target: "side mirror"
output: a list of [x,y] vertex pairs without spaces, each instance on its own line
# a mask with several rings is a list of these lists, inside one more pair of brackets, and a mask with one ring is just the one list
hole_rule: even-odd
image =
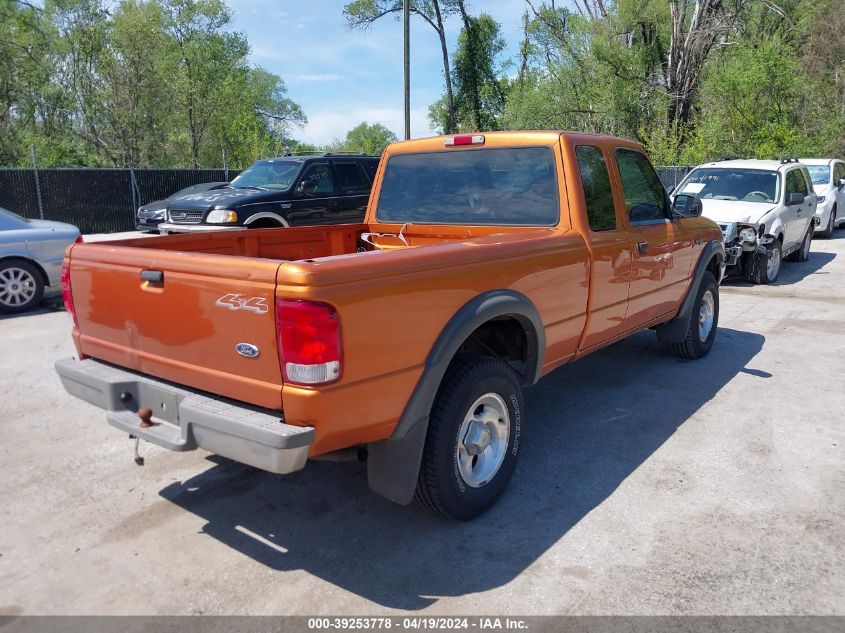
[[697,196],[685,194],[678,194],[673,201],[672,209],[675,214],[684,217],[697,217],[701,216],[703,209],[701,201]]
[[786,201],[787,206],[792,206],[801,204],[805,201],[805,196],[799,192],[794,192],[789,194],[787,198],[787,203]]

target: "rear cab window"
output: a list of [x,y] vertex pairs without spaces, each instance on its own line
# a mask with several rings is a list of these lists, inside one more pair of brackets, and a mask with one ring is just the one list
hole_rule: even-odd
[[558,187],[553,148],[545,147],[492,148],[411,154],[398,154],[390,157],[385,167],[375,217],[379,222],[394,223],[524,226],[555,226],[559,219]]

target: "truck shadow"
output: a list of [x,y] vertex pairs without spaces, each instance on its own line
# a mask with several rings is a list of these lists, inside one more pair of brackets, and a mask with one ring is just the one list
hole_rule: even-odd
[[[827,252],[815,252],[811,251],[807,262],[799,262],[783,261],[777,281],[769,285],[776,286],[793,285],[814,274],[827,274],[826,270],[820,273],[821,269],[836,258],[836,254]],[[750,287],[754,285],[740,276],[726,278],[722,284],[729,286],[744,287]]]
[[[760,335],[721,327],[715,348],[707,358],[693,362],[678,360],[647,331],[554,372],[526,392],[527,419],[530,425],[520,464],[506,494],[494,508],[472,523],[458,523],[429,515],[416,505],[396,506],[368,492],[364,465],[312,462],[302,472],[282,478],[216,457],[209,458],[217,465],[191,479],[169,485],[159,495],[207,521],[202,531],[255,561],[275,570],[300,570],[389,608],[412,610],[424,608],[443,596],[456,596],[488,590],[509,583],[608,497],[683,424],[741,371],[765,380],[770,374],[748,366],[766,340]],[[263,587],[284,594],[283,585]]]

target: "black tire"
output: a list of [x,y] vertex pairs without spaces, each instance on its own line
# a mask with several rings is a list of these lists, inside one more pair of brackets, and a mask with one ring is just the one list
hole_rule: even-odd
[[[706,271],[703,276],[698,288],[697,293],[692,309],[692,314],[687,332],[683,341],[672,344],[673,352],[681,358],[692,360],[702,358],[708,354],[713,345],[718,327],[719,311],[719,289],[715,278],[710,271]],[[705,296],[709,293],[710,297],[712,314],[712,323],[709,330],[701,327],[703,311],[702,307],[705,303]],[[702,340],[701,334],[707,332]]]
[[835,229],[836,207],[835,204],[832,209],[830,214],[828,223],[825,229],[821,234],[823,238],[827,239],[831,238]]
[[791,261],[800,262],[808,262],[810,249],[814,233],[814,224],[811,222],[803,239],[800,248],[790,257]]
[[38,305],[44,295],[44,280],[41,273],[34,264],[26,260],[20,259],[10,259],[0,263],[0,313],[10,314],[23,312],[31,309]]
[[[750,265],[746,273],[746,279],[751,282],[757,284],[768,284],[774,282],[779,275],[783,260],[782,253],[782,245],[779,239],[766,246],[767,254],[757,253],[750,259]],[[776,250],[779,263],[777,269],[772,276],[769,276],[767,265],[768,259],[771,253]]]
[[[480,515],[494,504],[504,491],[514,471],[521,448],[521,425],[524,408],[520,385],[514,372],[506,362],[493,357],[463,355],[456,358],[444,377],[432,407],[415,497],[425,507],[435,513],[457,520],[470,520]],[[484,463],[476,458],[489,459],[491,465],[496,463],[496,445],[506,448],[503,460],[487,481],[471,483],[464,477],[459,455],[467,458],[465,438],[460,438],[462,427],[474,404],[491,394],[497,396],[506,409],[509,417],[506,442],[491,440],[481,455],[469,459],[473,472],[478,462],[482,468]],[[477,413],[487,411],[497,417],[495,404],[488,410],[484,404],[474,408]],[[497,419],[500,427],[504,419],[503,415]]]

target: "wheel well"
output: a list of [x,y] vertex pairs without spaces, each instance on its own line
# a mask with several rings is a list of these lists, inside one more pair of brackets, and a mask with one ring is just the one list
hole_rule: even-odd
[[719,255],[714,255],[709,261],[706,268],[714,277],[718,283],[720,273],[719,268]]
[[261,218],[249,224],[248,223],[248,228],[276,228],[283,227],[283,224],[271,218]]
[[28,263],[34,266],[41,276],[43,282],[45,287],[50,286],[48,275],[41,265],[37,261],[21,256],[10,256],[8,257],[0,258],[0,266],[8,262],[15,261],[20,261]]
[[486,322],[477,328],[459,347],[456,354],[470,354],[490,356],[506,361],[519,375],[523,384],[531,384],[533,377],[528,375],[530,352],[525,327],[518,319],[512,316],[504,316]]

